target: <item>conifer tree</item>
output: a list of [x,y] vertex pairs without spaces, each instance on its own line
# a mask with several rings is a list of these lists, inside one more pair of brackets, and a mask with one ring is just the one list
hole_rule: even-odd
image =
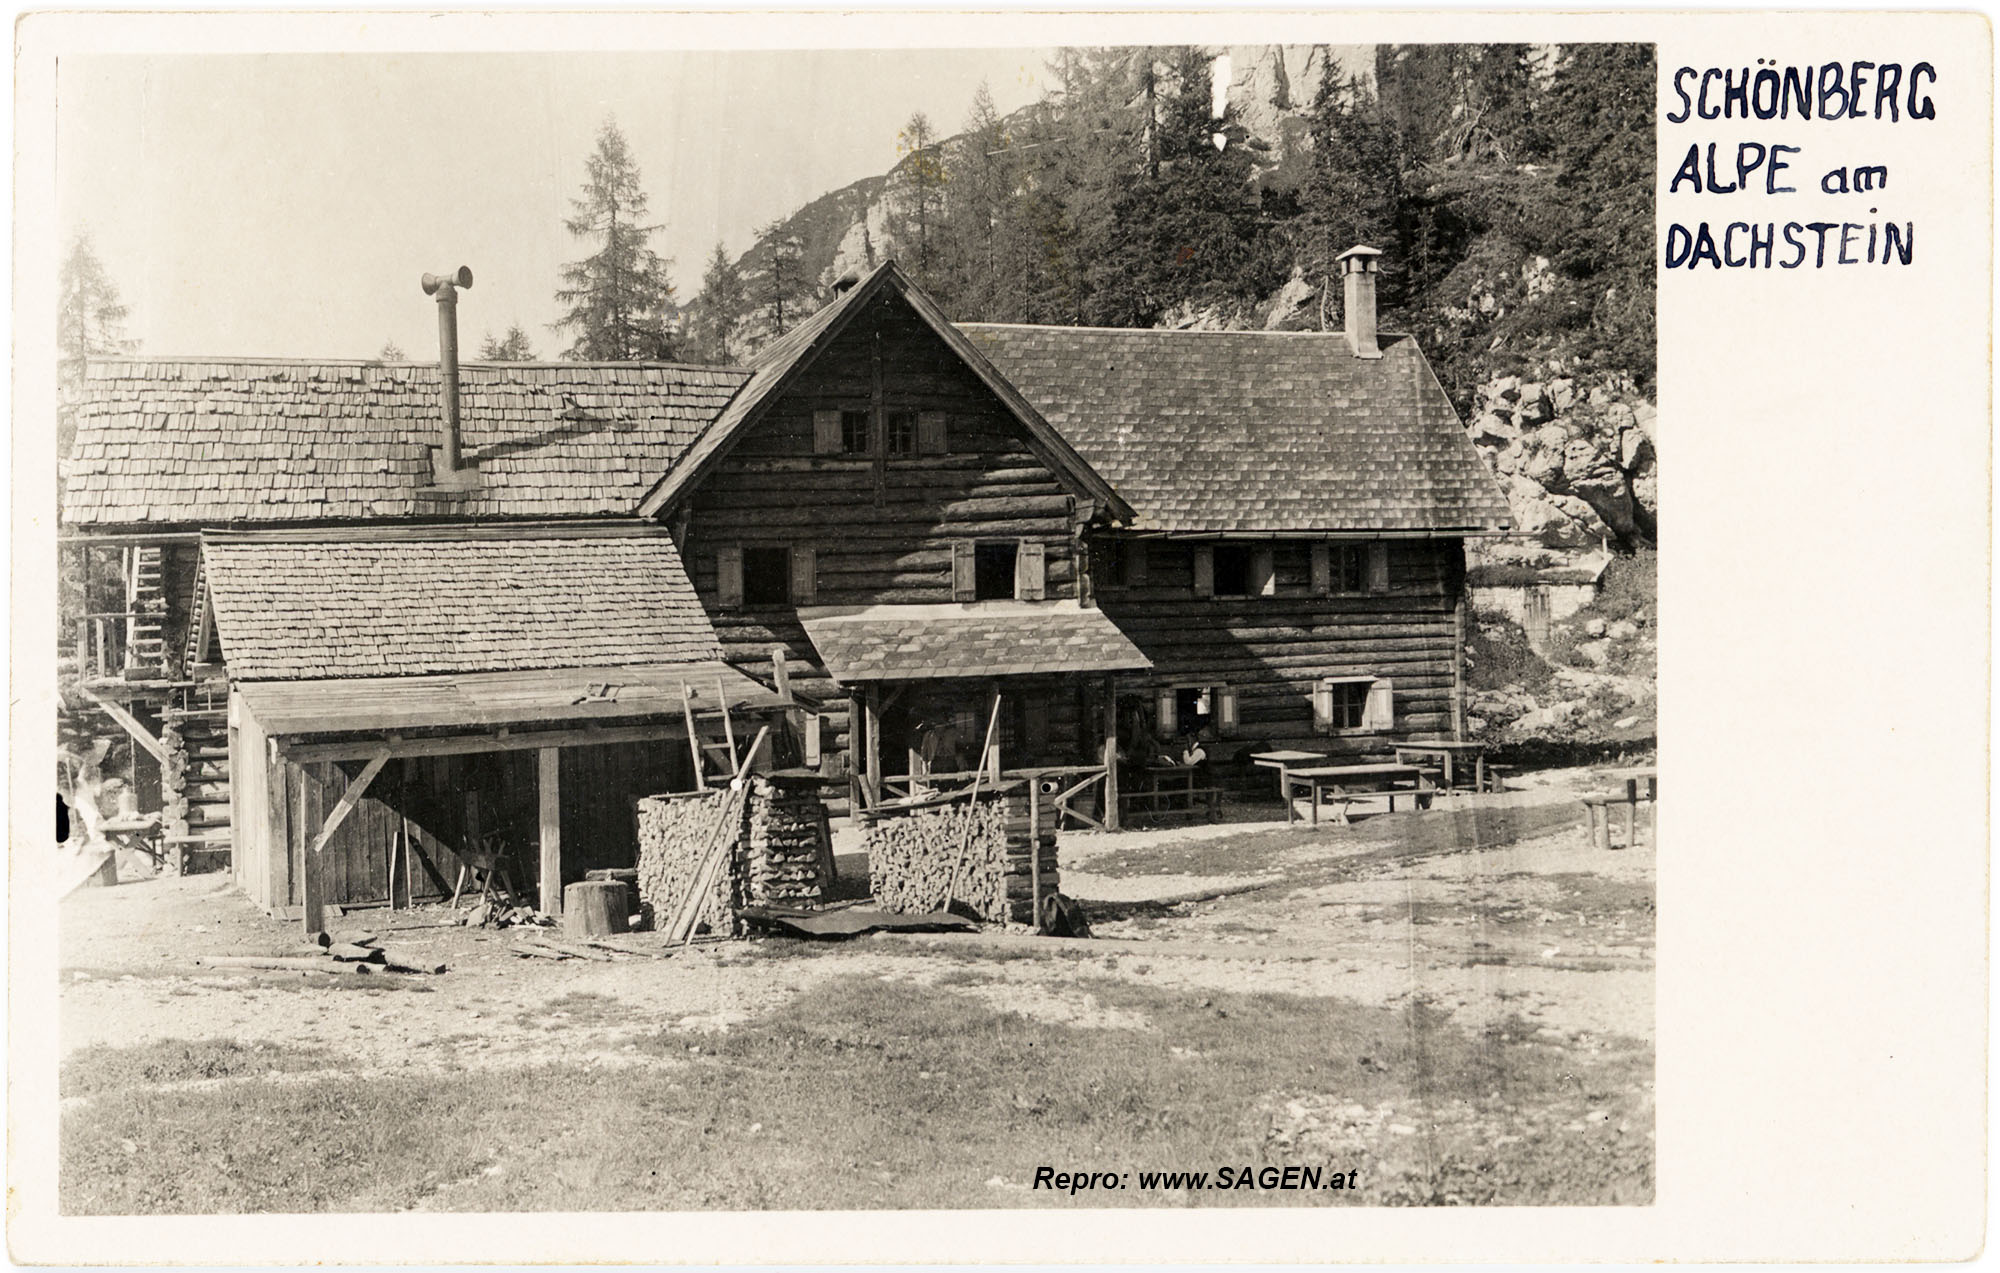
[[733,359],[732,345],[744,315],[747,293],[741,274],[718,241],[704,271],[702,290],[692,308],[691,334],[695,344],[690,356],[701,362],[728,363]]
[[586,163],[586,178],[581,196],[572,200],[574,215],[564,221],[572,236],[599,244],[592,256],[562,266],[562,286],[555,295],[567,311],[551,328],[573,334],[572,344],[564,355],[572,359],[614,361],[669,359],[673,357],[673,289],[669,277],[672,262],[651,250],[650,238],[661,227],[648,223],[648,198],[625,138],[614,122],[608,119],[599,130],[596,148]]
[[504,337],[496,340],[490,332],[485,335],[479,357],[485,361],[502,361],[517,362],[534,361],[537,355],[532,347],[529,336],[521,325],[517,322],[511,324]]

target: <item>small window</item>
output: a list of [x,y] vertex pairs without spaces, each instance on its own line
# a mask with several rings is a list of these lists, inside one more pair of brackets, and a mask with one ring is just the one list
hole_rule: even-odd
[[871,452],[869,420],[869,412],[864,410],[843,410],[841,414],[842,449],[844,453],[863,455]]
[[892,457],[907,457],[918,453],[918,413],[913,411],[892,411],[887,414],[887,453]]
[[1240,597],[1252,595],[1253,551],[1247,547],[1232,545],[1216,546],[1213,555],[1213,595],[1224,597]]
[[974,601],[1013,599],[1016,594],[1016,572],[1018,545],[1012,541],[980,543],[975,546],[974,569]]
[[1367,590],[1367,545],[1351,543],[1336,543],[1331,546],[1331,587],[1335,593],[1360,592]]
[[791,551],[785,547],[745,547],[743,551],[743,605],[750,607],[783,606],[791,602]]
[[1319,733],[1333,733],[1364,731],[1385,731],[1393,728],[1395,715],[1393,685],[1388,679],[1364,677],[1327,678],[1319,681],[1314,688],[1314,724]]
[[1336,681],[1328,684],[1328,722],[1331,729],[1340,730],[1361,728],[1367,704],[1369,686],[1368,682]]

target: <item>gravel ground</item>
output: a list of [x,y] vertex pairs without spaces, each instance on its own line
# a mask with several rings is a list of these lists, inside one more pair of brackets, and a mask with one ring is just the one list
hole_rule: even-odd
[[[452,927],[444,908],[354,914],[338,925],[393,933],[395,944],[450,966],[442,977],[355,977],[204,970],[193,962],[203,954],[295,953],[295,926],[264,917],[223,876],[171,877],[73,893],[61,908],[62,1049],[202,1038],[325,1047],[354,1066],[453,1070],[559,1062],[614,1066],[637,1063],[632,1040],[665,1025],[725,1031],[832,976],[866,975],[923,984],[1061,1024],[1128,1030],[1152,1028],[1140,1014],[1110,1010],[1073,986],[1084,946],[1090,972],[1155,986],[1337,997],[1374,1005],[1418,1001],[1476,1028],[1517,1015],[1550,1037],[1584,1043],[1608,1033],[1650,1041],[1653,1031],[1653,846],[1603,853],[1589,846],[1578,808],[1575,823],[1519,843],[1376,861],[1398,827],[1393,819],[1319,831],[1251,871],[1192,874],[1094,874],[1091,866],[1121,855],[1283,830],[1283,822],[1237,822],[1172,830],[1065,835],[1063,889],[1087,904],[1102,942],[1056,944],[1029,937],[952,943],[886,935],[832,946],[757,941],[698,948],[666,960],[560,963],[512,956],[512,934]],[[1589,778],[1569,773],[1505,798],[1527,806],[1562,801]]]

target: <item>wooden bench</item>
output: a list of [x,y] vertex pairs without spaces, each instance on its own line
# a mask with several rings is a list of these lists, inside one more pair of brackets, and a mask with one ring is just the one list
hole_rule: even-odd
[[[1128,809],[1140,802],[1146,802],[1148,812],[1155,816],[1179,812],[1194,813],[1198,802],[1206,807],[1210,821],[1219,820],[1219,808],[1224,789],[1218,786],[1120,792],[1121,809]],[[1186,801],[1183,808],[1162,807],[1163,802]]]
[[1621,847],[1638,847],[1637,813],[1640,802],[1656,802],[1656,784],[1646,779],[1642,796],[1640,780],[1623,783],[1622,789],[1601,793],[1588,793],[1580,797],[1586,808],[1593,842],[1598,849],[1607,851],[1614,847],[1611,842],[1612,806],[1625,805],[1628,813],[1626,842]]
[[1424,770],[1416,766],[1390,763],[1351,764],[1286,770],[1286,808],[1288,824],[1293,820],[1292,789],[1302,785],[1308,789],[1312,825],[1318,825],[1321,803],[1331,803],[1337,824],[1344,826],[1350,825],[1346,807],[1357,800],[1386,798],[1392,813],[1396,796],[1410,796],[1419,807],[1428,808],[1436,789]]

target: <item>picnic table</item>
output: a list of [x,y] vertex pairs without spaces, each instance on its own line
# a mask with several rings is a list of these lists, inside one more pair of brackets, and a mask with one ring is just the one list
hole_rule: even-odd
[[1288,824],[1293,821],[1292,790],[1303,783],[1310,792],[1311,824],[1317,826],[1323,796],[1333,796],[1334,814],[1339,825],[1349,825],[1346,806],[1358,798],[1386,798],[1392,813],[1397,795],[1410,796],[1419,807],[1427,805],[1435,790],[1419,766],[1396,763],[1367,763],[1347,765],[1312,766],[1284,771],[1287,786],[1285,802]]
[[1287,781],[1287,771],[1294,766],[1304,766],[1327,762],[1330,758],[1327,754],[1298,750],[1277,750],[1269,752],[1255,753],[1251,756],[1253,763],[1259,766],[1277,769],[1280,800],[1289,800],[1289,789]]
[[[1432,758],[1440,761],[1442,766],[1442,786],[1449,788],[1457,787],[1456,774],[1459,762],[1469,755],[1474,767],[1472,791],[1476,793],[1487,789],[1486,742],[1434,740],[1426,741],[1398,742],[1393,746],[1397,763],[1409,763],[1409,757]],[[1499,776],[1495,775],[1496,790]]]
[[164,849],[162,843],[162,820],[160,814],[150,814],[108,818],[99,822],[97,830],[115,847],[135,850],[146,855],[156,868],[164,864]]
[[1657,803],[1657,770],[1653,767],[1631,767],[1611,770],[1606,774],[1615,784],[1610,792],[1597,795],[1587,795],[1584,799],[1589,814],[1593,839],[1598,848],[1607,850],[1611,847],[1610,838],[1612,815],[1610,805],[1623,804],[1627,809],[1627,847],[1637,847],[1637,810],[1641,800]]

